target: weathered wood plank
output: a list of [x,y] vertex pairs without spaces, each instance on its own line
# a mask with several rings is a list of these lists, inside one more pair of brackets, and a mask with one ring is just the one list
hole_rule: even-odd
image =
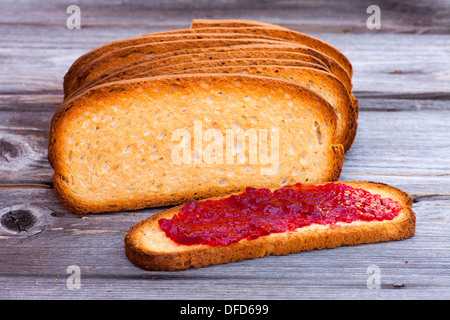
[[421,111],[402,111],[392,112],[366,111],[360,112],[358,133],[353,146],[347,155],[341,179],[381,180],[386,183],[395,184],[401,187],[409,186],[419,193],[431,193],[439,189],[448,194],[450,179],[450,147],[449,143],[450,133],[449,111],[419,110]]
[[[360,1],[340,1],[336,2],[311,0],[307,1],[286,0],[282,1],[223,0],[215,1],[202,0],[198,1],[185,0],[167,1],[160,0],[123,2],[119,0],[109,1],[99,1],[78,3],[82,12],[82,27],[87,28],[107,27],[107,28],[160,27],[168,26],[175,27],[189,25],[192,18],[223,19],[248,19],[279,24],[307,32],[320,32],[343,33],[369,32],[366,26],[366,21],[369,16],[366,12],[367,8],[374,3],[368,0]],[[381,32],[418,33],[449,33],[449,14],[450,6],[446,0],[413,2],[404,0],[385,0],[376,2],[381,9],[382,17]],[[0,18],[0,24],[7,26],[27,25],[34,26],[46,25],[64,29],[66,20],[69,16],[66,12],[69,3],[62,1],[41,1],[37,3],[29,2],[25,4],[21,3],[11,2],[1,8],[4,14]]]
[[[397,299],[449,299],[450,275],[447,231],[450,226],[449,211],[449,198],[425,199],[415,203],[413,208],[417,216],[417,230],[415,236],[407,240],[300,253],[286,256],[269,257],[181,272],[148,272],[135,267],[127,259],[124,253],[123,235],[130,226],[160,209],[86,216],[81,218],[68,212],[59,204],[52,190],[39,189],[33,190],[0,190],[1,215],[7,214],[11,209],[28,211],[35,215],[37,222],[30,231],[12,232],[0,226],[0,235],[3,249],[0,258],[0,287],[9,289],[0,291],[0,298],[27,298],[34,297],[57,298],[73,298],[81,296],[85,298],[168,299],[206,299],[210,298],[265,299],[335,299]],[[66,286],[66,268],[74,264],[81,268],[81,290],[71,291]],[[367,268],[372,265],[379,266],[381,273],[381,290],[371,290],[367,289]],[[403,286],[395,288],[399,283]]]

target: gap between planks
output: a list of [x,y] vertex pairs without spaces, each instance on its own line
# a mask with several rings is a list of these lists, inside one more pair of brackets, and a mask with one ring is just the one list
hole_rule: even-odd
[[53,184],[12,184],[8,185],[0,185],[0,190],[13,189],[53,189]]

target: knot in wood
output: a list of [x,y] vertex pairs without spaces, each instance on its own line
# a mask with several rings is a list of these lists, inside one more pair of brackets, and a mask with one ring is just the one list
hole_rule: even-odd
[[37,220],[35,216],[31,212],[26,210],[21,209],[19,210],[13,210],[3,214],[0,221],[3,226],[7,229],[14,232],[21,232],[29,230],[33,227]]
[[0,139],[0,161],[4,161],[9,162],[10,160],[14,160],[16,158],[20,157],[22,153],[20,146],[4,139]]

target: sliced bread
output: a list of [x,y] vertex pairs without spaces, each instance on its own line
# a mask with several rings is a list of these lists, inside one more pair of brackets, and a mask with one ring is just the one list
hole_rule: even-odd
[[[262,235],[254,239],[243,238],[236,242],[226,245],[192,244],[181,244],[168,237],[159,224],[160,219],[170,219],[181,212],[184,206],[180,205],[158,213],[132,226],[125,235],[125,252],[130,261],[141,268],[148,270],[162,270],[171,271],[204,267],[215,264],[222,264],[271,255],[283,255],[318,249],[331,248],[403,239],[413,236],[415,232],[415,215],[412,209],[413,199],[406,193],[396,188],[384,184],[369,182],[360,182],[338,181],[337,183],[366,191],[373,195],[377,195],[383,197],[379,205],[387,207],[385,197],[396,201],[400,211],[391,219],[356,220],[348,222],[326,223],[313,223],[288,231],[284,231]],[[284,205],[288,207],[291,203],[286,201]],[[217,200],[225,197],[220,197],[212,200]],[[242,210],[249,209],[243,206]]]
[[63,103],[52,118],[49,142],[49,161],[54,170],[54,188],[62,204],[75,213],[116,211],[177,204],[192,200],[242,191],[249,186],[270,188],[298,182],[318,182],[338,180],[343,162],[345,149],[337,142],[336,129],[337,117],[332,106],[324,99],[309,89],[288,81],[262,76],[231,74],[187,74],[134,79],[107,83],[86,90]]

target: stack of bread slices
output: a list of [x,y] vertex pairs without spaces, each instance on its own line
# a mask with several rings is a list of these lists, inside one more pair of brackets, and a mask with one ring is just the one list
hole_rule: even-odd
[[[49,144],[49,160],[54,170],[54,188],[62,204],[75,213],[93,213],[178,205],[150,217],[131,227],[125,235],[125,250],[128,258],[139,267],[151,270],[177,270],[238,261],[244,259],[293,253],[299,251],[402,239],[412,236],[415,230],[415,216],[412,210],[412,198],[400,190],[380,183],[338,181],[345,155],[352,145],[357,130],[358,102],[352,92],[352,66],[346,57],[334,47],[316,38],[272,24],[238,20],[194,20],[191,28],[143,35],[139,37],[112,42],[88,52],[74,63],[64,78],[64,101],[52,119]],[[247,187],[276,189],[297,184],[321,185],[329,182],[343,184],[353,188],[344,197],[357,197],[361,188],[373,195],[376,203],[389,207],[390,199],[402,208],[396,217],[386,220],[368,219],[329,225],[324,221],[294,230],[265,235],[255,239],[244,239],[226,246],[212,246],[205,244],[186,245],[174,242],[159,226],[160,219],[171,219],[180,213],[186,202],[220,199],[245,191]],[[215,229],[209,225],[202,231],[214,233]],[[374,204],[360,198],[362,206]],[[235,230],[233,222],[224,227]],[[230,209],[223,206],[221,213]]]
[[[49,160],[55,171],[54,187],[62,203],[73,212],[80,213],[126,210],[177,204],[192,200],[242,191],[248,186],[274,188],[299,182],[319,183],[338,180],[345,154],[351,147],[357,130],[358,102],[352,92],[352,67],[345,55],[329,44],[314,37],[276,25],[244,20],[194,20],[190,28],[149,34],[108,43],[81,56],[71,67],[64,79],[64,101],[53,117],[50,131]],[[245,141],[227,139],[228,130],[245,135]]]

